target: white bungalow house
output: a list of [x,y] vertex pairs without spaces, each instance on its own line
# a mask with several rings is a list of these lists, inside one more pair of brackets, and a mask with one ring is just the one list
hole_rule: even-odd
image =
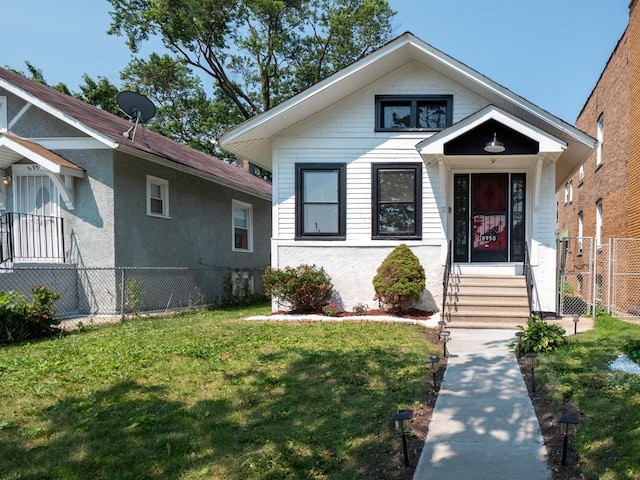
[[557,185],[583,161],[597,143],[593,138],[407,32],[348,67],[264,113],[237,126],[219,137],[220,146],[273,172],[271,260],[274,268],[312,263],[325,268],[334,283],[337,299],[346,311],[360,303],[375,307],[372,280],[384,258],[400,243],[406,243],[418,257],[426,271],[427,285],[420,307],[434,312],[444,308],[450,320],[486,317],[486,321],[526,319],[530,312],[556,312],[556,248],[555,229]]

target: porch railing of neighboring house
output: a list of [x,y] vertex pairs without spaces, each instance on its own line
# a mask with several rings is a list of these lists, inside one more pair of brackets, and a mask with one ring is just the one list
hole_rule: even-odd
[[451,269],[451,253],[452,243],[453,242],[449,241],[447,251],[447,255],[443,275],[443,287],[442,310],[442,315],[444,318],[447,300],[448,289]]
[[11,261],[34,262],[64,262],[64,248],[63,219],[58,217],[9,212],[0,217],[0,263]]
[[530,313],[534,314],[538,313],[542,314],[538,296],[530,260],[530,256],[527,242],[524,246],[524,252],[523,273],[525,277],[527,290]]

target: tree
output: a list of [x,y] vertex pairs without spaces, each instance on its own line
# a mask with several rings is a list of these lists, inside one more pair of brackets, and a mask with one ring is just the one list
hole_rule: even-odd
[[88,75],[84,73],[83,78],[84,83],[79,85],[80,91],[73,94],[73,96],[85,102],[98,107],[103,110],[117,115],[124,116],[117,106],[116,96],[119,90],[117,86],[112,83],[105,77],[98,77],[97,82]]
[[151,37],[158,36],[166,47],[184,63],[211,77],[219,100],[228,100],[242,118],[246,119],[269,109],[284,99],[316,83],[329,75],[364,56],[387,40],[393,32],[389,22],[395,13],[384,0],[109,0],[113,7],[110,34],[126,35],[129,48],[136,53],[142,43]]

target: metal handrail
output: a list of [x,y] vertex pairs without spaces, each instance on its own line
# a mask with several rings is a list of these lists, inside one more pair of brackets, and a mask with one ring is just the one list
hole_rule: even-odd
[[446,306],[447,295],[451,269],[451,253],[452,243],[450,240],[448,243],[447,256],[443,276],[443,287],[442,310],[442,315],[444,315]]
[[0,263],[17,260],[32,261],[40,261],[47,260],[59,262],[65,262],[64,249],[63,218],[58,217],[8,212],[0,217]]
[[[524,248],[524,252],[523,273],[525,277],[527,290],[530,313],[533,315],[534,314],[541,311],[535,283],[529,255],[528,245],[525,241]],[[536,310],[534,303],[538,303],[538,309]],[[536,291],[534,297],[534,289]]]

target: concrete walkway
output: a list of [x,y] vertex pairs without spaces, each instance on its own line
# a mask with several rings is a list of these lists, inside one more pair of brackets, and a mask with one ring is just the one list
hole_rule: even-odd
[[457,329],[451,329],[451,339],[448,344],[450,354],[444,378],[434,410],[423,450],[414,475],[414,480],[493,480],[523,478],[530,480],[550,480],[552,476],[546,462],[546,452],[539,424],[514,354],[507,346],[514,340],[515,330],[497,329]]

